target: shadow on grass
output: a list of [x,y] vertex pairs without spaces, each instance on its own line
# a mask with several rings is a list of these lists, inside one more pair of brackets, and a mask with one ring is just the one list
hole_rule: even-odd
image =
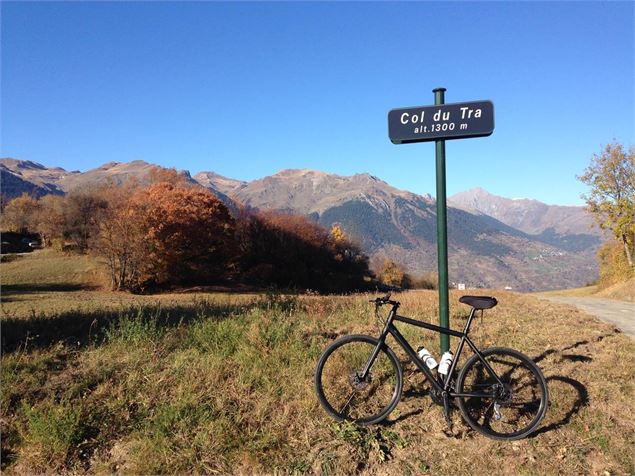
[[[553,354],[562,354],[562,358],[568,360],[576,361],[576,359],[580,359],[577,361],[583,361],[587,362],[593,359],[586,356],[582,356],[570,354],[564,354],[564,352],[574,349],[581,346],[589,344],[589,340],[582,340],[568,346],[560,350],[553,349],[549,349],[545,351],[541,354],[533,358],[533,362],[537,364],[549,356]],[[608,333],[607,335],[601,336],[595,340],[600,341],[609,335]]]
[[13,254],[0,254],[0,263],[7,263],[11,262],[16,261],[25,257],[21,254],[15,254],[11,253]]
[[30,283],[26,284],[8,284],[2,285],[2,296],[9,296],[47,292],[65,292],[88,291],[98,289],[98,286],[86,284],[68,283]]
[[201,319],[221,320],[259,304],[244,305],[226,304],[218,304],[205,301],[188,306],[182,305],[165,306],[157,305],[135,306],[121,310],[103,310],[90,312],[82,311],[70,311],[51,316],[34,316],[27,318],[8,318],[2,320],[2,336],[1,345],[2,353],[9,353],[20,349],[27,352],[36,349],[40,349],[60,342],[79,347],[84,347],[91,344],[100,344],[104,339],[105,332],[123,318],[133,318],[145,322],[152,322],[158,328],[169,328]]
[[[570,422],[573,416],[577,414],[581,409],[589,404],[589,396],[585,385],[573,378],[568,376],[551,376],[546,378],[547,384],[549,389],[549,384],[557,383],[571,388],[570,393],[573,401],[562,417],[546,426],[540,428],[528,437],[532,438],[540,434],[559,429]],[[554,354],[559,355],[562,360],[585,363],[594,360],[588,356],[573,354],[565,354],[565,352],[590,343],[587,340],[579,341],[560,350],[552,349],[548,349],[532,360],[537,363]],[[429,395],[429,392],[416,389],[411,389],[404,392],[402,396],[405,400],[412,398],[420,398]],[[403,415],[394,420],[385,420],[381,425],[391,426],[398,422],[420,413],[420,410],[410,412]],[[599,341],[611,334],[598,337],[595,341]]]
[[4,303],[17,301],[22,296],[50,292],[67,292],[90,291],[100,289],[96,286],[87,284],[67,283],[30,283],[26,284],[2,284],[0,302]]
[[556,421],[546,426],[540,428],[531,435],[530,438],[536,437],[537,435],[558,429],[569,423],[572,417],[580,411],[584,407],[588,405],[589,401],[588,391],[582,383],[570,377],[560,376],[552,376],[546,378],[548,388],[550,383],[558,382],[570,386],[577,395],[571,407],[564,415]]
[[402,421],[408,418],[421,414],[424,411],[421,409],[415,409],[417,410],[412,410],[406,413],[401,415],[394,419],[386,419],[378,423],[378,425],[389,428]]
[[[576,415],[581,409],[589,404],[589,397],[587,387],[579,381],[569,376],[563,376],[557,375],[546,378],[548,388],[554,386],[552,384],[557,383],[569,388],[573,401],[569,409],[558,420],[540,428],[529,437],[532,438],[543,433],[558,429],[569,423],[574,415]],[[568,346],[558,351],[554,349],[549,349],[533,359],[537,363],[543,360],[547,357],[553,354],[559,354],[562,360],[580,363],[592,362],[593,358],[585,355],[571,354],[565,352],[590,343],[588,340],[582,340]],[[594,341],[599,342],[613,334],[608,334],[597,337]],[[555,396],[550,391],[551,397]],[[561,389],[560,393],[563,393]]]

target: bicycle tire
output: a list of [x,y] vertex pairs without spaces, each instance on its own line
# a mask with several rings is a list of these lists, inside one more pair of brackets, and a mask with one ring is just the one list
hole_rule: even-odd
[[540,369],[530,358],[519,352],[512,349],[498,347],[486,349],[480,353],[505,385],[501,387],[476,355],[471,357],[458,375],[456,393],[492,392],[493,398],[457,397],[459,408],[464,419],[474,430],[493,439],[504,440],[516,440],[528,436],[539,426],[547,410],[548,404],[548,390],[546,381]]
[[327,413],[338,421],[348,420],[361,425],[375,424],[386,418],[400,400],[403,382],[403,373],[395,353],[384,342],[367,376],[363,381],[359,380],[359,375],[380,340],[366,335],[350,335],[336,340],[322,354],[318,362],[315,373],[315,389],[320,403]]

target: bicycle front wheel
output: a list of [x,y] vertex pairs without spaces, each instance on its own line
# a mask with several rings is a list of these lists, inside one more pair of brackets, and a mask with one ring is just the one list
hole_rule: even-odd
[[486,366],[476,354],[468,360],[457,378],[457,393],[467,393],[482,396],[458,397],[458,404],[464,419],[474,430],[491,438],[503,440],[515,440],[527,436],[537,428],[547,411],[548,399],[547,384],[541,371],[531,359],[521,353],[511,349],[501,348],[491,348],[482,352]]
[[337,340],[328,347],[319,359],[315,375],[315,388],[320,403],[327,412],[338,421],[347,420],[363,425],[374,424],[384,419],[395,407],[400,399],[403,380],[401,367],[393,351],[383,343],[365,376],[363,372],[380,341],[372,337],[361,335],[351,335]]

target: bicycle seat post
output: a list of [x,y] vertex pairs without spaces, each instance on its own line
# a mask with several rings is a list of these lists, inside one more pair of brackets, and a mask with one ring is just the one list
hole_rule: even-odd
[[476,308],[472,306],[470,314],[464,328],[463,333],[466,335],[468,335],[476,310]]
[[471,306],[471,311],[463,332],[466,334],[468,333],[473,319],[476,311],[479,310],[490,309],[496,306],[498,302],[495,297],[483,296],[470,296],[466,295],[459,298],[459,302]]

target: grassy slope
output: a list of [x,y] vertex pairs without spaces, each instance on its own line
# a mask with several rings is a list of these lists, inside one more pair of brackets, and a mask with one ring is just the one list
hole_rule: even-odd
[[47,285],[54,286],[73,286],[77,288],[98,288],[105,284],[106,270],[100,263],[88,256],[80,256],[61,253],[51,249],[43,249],[29,253],[5,256],[4,259],[10,258],[9,262],[3,262],[0,267],[3,285],[25,284],[41,286],[43,289]]
[[633,302],[635,301],[635,278],[631,278],[624,282],[618,283],[602,289],[599,289],[597,285],[578,288],[539,292],[533,294],[547,296],[585,297],[598,297]]
[[622,300],[633,302],[635,301],[635,278],[631,278],[623,283],[618,283],[608,287],[596,293],[596,296]]
[[[3,298],[3,341],[1,410],[3,470],[9,473],[59,472],[122,473],[229,472],[296,472],[350,474],[357,472],[405,474],[516,474],[633,473],[635,418],[633,413],[635,345],[610,326],[568,307],[545,303],[523,294],[497,293],[500,304],[475,323],[473,336],[479,346],[502,345],[513,347],[531,356],[545,372],[551,394],[550,409],[540,431],[534,437],[514,443],[495,442],[474,434],[461,423],[458,412],[454,412],[455,437],[445,436],[441,410],[426,396],[427,386],[408,363],[403,398],[387,425],[365,428],[333,423],[318,406],[312,389],[312,373],[319,354],[336,336],[351,333],[377,333],[377,326],[365,296],[280,298],[275,296],[181,295],[137,297],[76,288],[50,288],[33,292],[17,287]],[[29,279],[19,277],[25,268],[54,269],[45,262],[59,257],[34,254],[23,259],[24,268],[0,264],[3,285],[57,282],[35,271]],[[433,292],[411,292],[400,296],[403,314],[434,321],[436,296]],[[405,334],[435,350],[438,338],[413,330]],[[451,308],[452,327],[460,327],[467,308],[457,305]]]

